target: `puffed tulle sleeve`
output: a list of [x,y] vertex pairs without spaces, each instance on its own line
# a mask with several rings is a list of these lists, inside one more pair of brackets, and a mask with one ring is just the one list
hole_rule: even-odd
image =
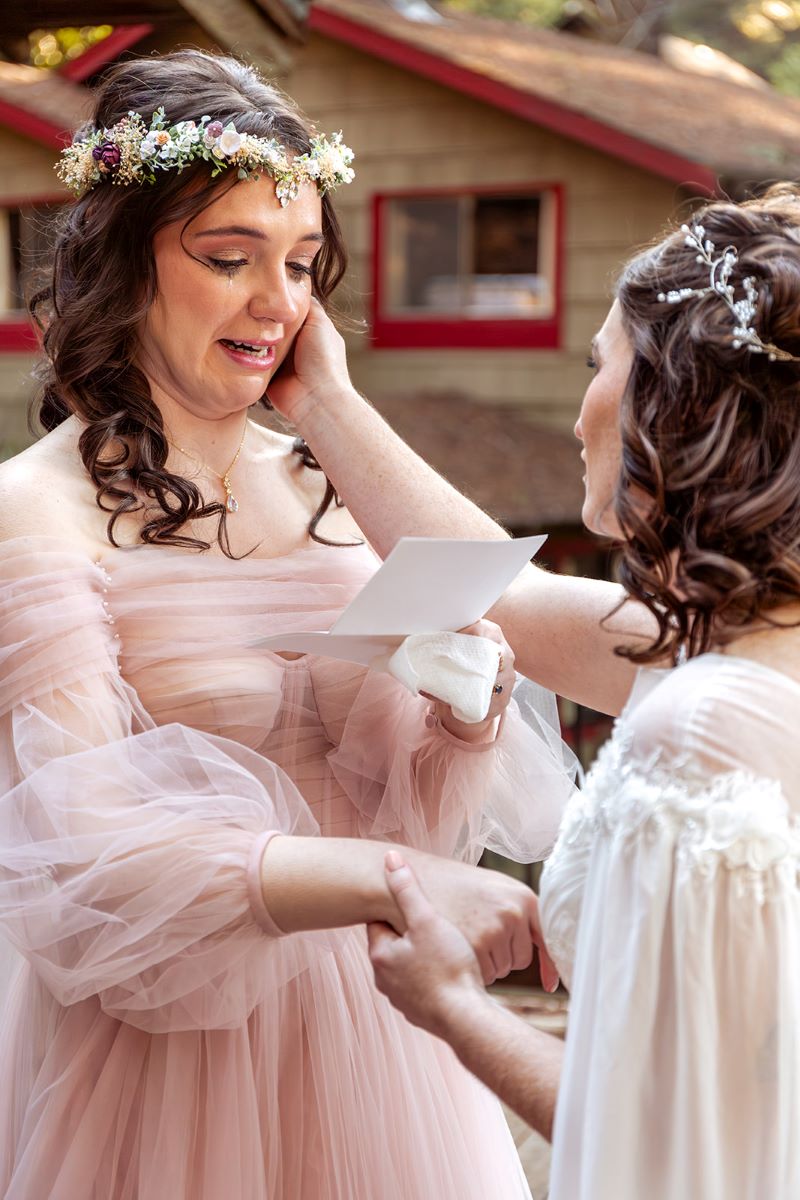
[[260,755],[232,741],[177,724],[156,727],[118,669],[118,641],[103,602],[103,573],[83,555],[19,538],[0,547],[0,928],[64,1006],[96,994],[106,1013],[151,1032],[232,1027],[242,1022],[262,998],[302,969],[309,939],[278,937],[261,902],[257,871],[262,850],[273,832],[315,835],[318,826],[289,778]]
[[779,780],[740,769],[719,772],[695,761],[632,762],[619,732],[590,776],[586,791],[572,802],[542,883],[541,912],[548,944],[572,992],[565,1062],[557,1106],[550,1194],[553,1200],[670,1200],[794,1200],[800,1193],[800,1026],[800,903],[798,892],[800,837]]
[[430,704],[406,691],[394,678],[351,665],[320,660],[313,672],[315,699],[334,747],[328,759],[336,777],[357,810],[361,835],[384,838],[475,863],[486,848],[522,863],[544,859],[552,847],[565,806],[574,789],[577,763],[560,736],[554,696],[526,680],[520,680],[494,742],[472,746],[449,734],[429,713]]

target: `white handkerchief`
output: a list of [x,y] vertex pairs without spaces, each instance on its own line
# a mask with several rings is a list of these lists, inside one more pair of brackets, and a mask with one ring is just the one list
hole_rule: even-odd
[[487,715],[499,667],[500,645],[489,639],[451,632],[414,634],[406,638],[391,655],[378,656],[371,664],[372,668],[390,673],[414,694],[425,692],[450,705],[457,719],[470,724],[482,721]]

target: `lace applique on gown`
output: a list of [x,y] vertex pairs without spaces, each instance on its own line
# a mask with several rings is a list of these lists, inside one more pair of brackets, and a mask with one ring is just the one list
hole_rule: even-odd
[[276,560],[228,560],[150,546],[108,551],[97,564],[50,538],[18,538],[0,545],[0,928],[18,954],[0,1039],[0,1192],[6,1200],[452,1200],[522,1200],[528,1193],[508,1131],[495,1100],[464,1072],[444,1044],[410,1027],[374,990],[362,928],[279,937],[260,902],[258,862],[270,833],[384,837],[475,860],[485,842],[536,855],[550,846],[570,785],[557,744],[511,713],[496,748],[472,754],[425,724],[426,705],[388,678],[320,659],[287,660],[257,648],[258,638],[286,629],[327,628],[376,567],[369,551],[313,548]]
[[784,674],[745,659],[707,653],[671,671],[643,670],[630,701],[586,782],[569,804],[542,882],[541,909],[546,939],[573,994],[565,1065],[557,1109],[550,1200],[795,1200],[800,1193],[800,1046],[797,1015],[800,1010],[800,823],[800,685]]

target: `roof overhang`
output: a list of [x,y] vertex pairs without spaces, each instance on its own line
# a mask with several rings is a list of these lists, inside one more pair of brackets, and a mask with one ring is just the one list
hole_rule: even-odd
[[571,109],[466,68],[410,43],[317,4],[312,4],[309,20],[309,30],[334,40],[526,120],[695,191],[716,195],[719,190],[718,175],[708,167],[637,138]]

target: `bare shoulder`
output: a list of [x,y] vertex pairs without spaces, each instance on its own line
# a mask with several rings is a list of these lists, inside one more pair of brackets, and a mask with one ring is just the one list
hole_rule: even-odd
[[86,472],[78,451],[78,426],[70,419],[23,451],[0,464],[0,541],[22,536],[48,535],[63,538],[65,542],[87,549],[94,544],[97,519],[104,520],[94,501],[94,488]]
[[[295,449],[296,438],[262,427],[261,432],[264,438],[263,444],[267,453],[273,457],[276,466],[282,468],[297,504],[304,510],[308,523],[313,518],[324,498],[328,480],[323,471],[307,465],[303,455]],[[366,540],[349,511],[332,502],[318,528],[318,533],[330,540],[337,541]]]

